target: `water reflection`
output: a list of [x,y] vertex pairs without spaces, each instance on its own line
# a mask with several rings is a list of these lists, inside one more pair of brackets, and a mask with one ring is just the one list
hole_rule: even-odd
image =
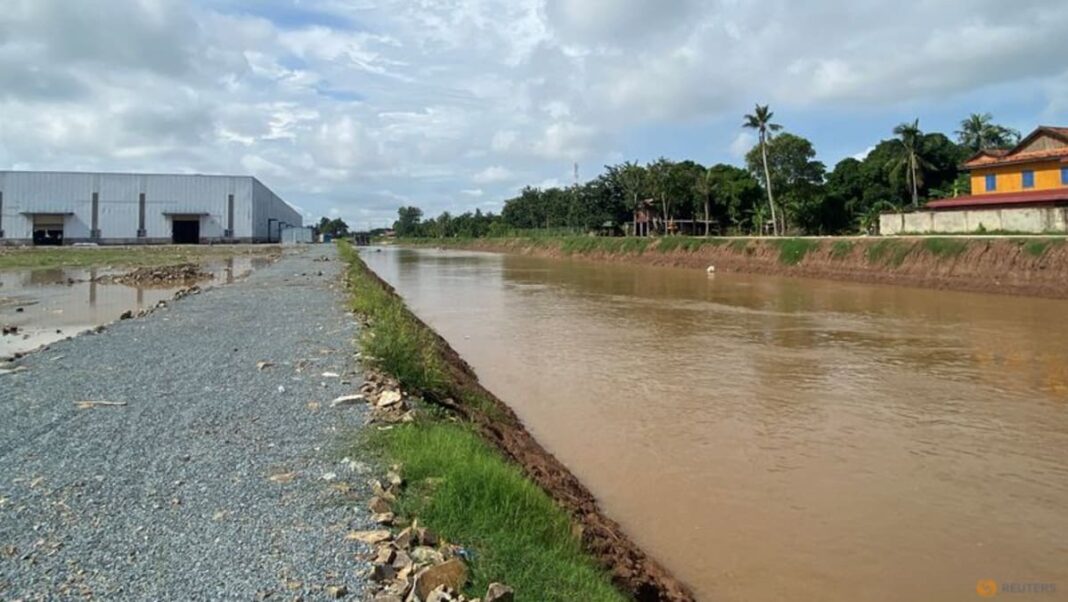
[[[116,320],[127,310],[137,311],[153,307],[161,300],[169,300],[182,285],[148,286],[132,286],[108,282],[105,277],[120,274],[125,270],[66,268],[0,272],[0,324],[19,327],[19,333],[0,337],[0,357],[27,352],[59,340]],[[212,274],[214,279],[201,284],[228,284],[271,262],[267,257],[238,257],[205,264],[201,269]]]
[[515,409],[536,436],[581,477],[631,534],[710,600],[945,600],[974,598],[977,578],[1068,583],[1068,546],[1060,535],[1068,528],[1068,469],[1063,462],[1068,444],[1068,302],[720,273],[711,279],[701,271],[603,264],[474,253],[391,249],[364,256],[476,369],[485,384]]

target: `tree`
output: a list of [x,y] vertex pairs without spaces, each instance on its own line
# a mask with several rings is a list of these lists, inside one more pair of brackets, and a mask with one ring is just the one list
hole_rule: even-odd
[[1014,146],[1019,143],[1021,136],[1019,131],[993,123],[993,116],[989,113],[974,113],[960,122],[961,129],[957,131],[958,141],[961,145],[968,148],[973,153],[988,149],[1001,149]]
[[825,167],[821,162],[815,160],[816,152],[811,142],[805,138],[788,133],[783,133],[761,147],[754,147],[746,156],[747,165],[753,173],[759,173],[763,166],[771,175],[770,181],[775,189],[779,191],[779,222],[775,224],[782,227],[776,233],[785,233],[789,225],[789,216],[800,217],[811,212],[811,206],[822,192],[820,189],[824,179]]
[[323,216],[316,228],[318,233],[336,238],[345,237],[349,232],[349,227],[341,218],[329,219]]
[[710,223],[710,208],[711,198],[714,188],[713,172],[709,170],[704,173],[703,177],[698,178],[694,185],[694,191],[697,196],[697,200],[703,204],[704,212],[704,237],[709,236]]
[[667,159],[662,157],[657,160],[649,164],[646,168],[649,178],[649,182],[655,197],[660,200],[662,213],[661,217],[664,222],[664,234],[667,234],[667,223],[671,216],[671,201],[669,194],[672,167],[673,163]]
[[394,230],[397,236],[402,237],[415,237],[420,236],[421,224],[423,213],[418,207],[410,206],[398,208],[398,219],[394,224]]
[[782,125],[770,122],[774,115],[767,105],[762,106],[756,103],[754,113],[745,115],[743,127],[756,130],[759,135],[759,144],[763,158],[763,165],[765,184],[773,226],[774,235],[779,235],[779,227],[776,215],[775,205],[767,156],[767,143],[773,137],[774,133],[782,129]]
[[919,188],[923,170],[930,165],[922,156],[923,134],[919,127],[919,120],[915,119],[912,123],[902,123],[895,127],[893,131],[898,138],[901,151],[899,157],[895,160],[894,171],[904,169],[911,194],[912,204],[914,208],[919,206]]

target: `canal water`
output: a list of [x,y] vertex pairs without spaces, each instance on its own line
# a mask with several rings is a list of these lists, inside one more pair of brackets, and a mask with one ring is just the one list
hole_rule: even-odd
[[483,383],[517,412],[534,435],[592,489],[609,515],[620,521],[634,538],[706,600],[975,600],[979,580],[995,580],[1005,589],[1028,583],[1068,592],[1068,302],[721,273],[465,252],[386,248],[363,253],[368,264],[402,293],[412,309],[448,340],[476,370]]
[[[118,320],[124,312],[153,308],[160,300],[170,300],[179,289],[191,286],[183,283],[170,283],[163,285],[126,285],[108,281],[108,277],[122,274],[131,269],[99,268],[50,268],[45,269],[0,271],[0,325],[19,328],[16,334],[0,336],[0,359],[10,357],[17,353],[25,353],[60,340]],[[271,262],[267,257],[238,257],[201,264],[200,269],[214,277],[197,283],[203,287],[230,283]]]

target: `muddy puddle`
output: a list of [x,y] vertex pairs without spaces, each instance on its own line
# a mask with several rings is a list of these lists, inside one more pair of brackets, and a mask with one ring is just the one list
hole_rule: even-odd
[[366,262],[475,368],[483,384],[514,409],[533,434],[593,491],[608,515],[620,521],[632,537],[705,600],[740,601],[817,600],[830,602],[976,599],[979,580],[994,580],[1006,588],[1028,583],[1055,587],[1058,595],[1010,596],[1023,600],[1057,599],[1068,587],[1068,467],[1068,302],[898,287],[733,274],[708,275],[703,271],[453,251],[388,249],[363,253]]
[[[134,268],[52,268],[48,269],[0,271],[0,327],[18,329],[12,334],[0,335],[0,358],[7,358],[19,353],[26,353],[55,342],[115,321],[125,312],[153,308],[160,300],[170,300],[178,290],[191,285],[180,282],[157,285],[129,285],[112,282],[112,277],[129,272]],[[221,261],[204,263],[200,268],[213,277],[198,283],[201,287],[228,284],[271,262],[264,257],[240,257]]]

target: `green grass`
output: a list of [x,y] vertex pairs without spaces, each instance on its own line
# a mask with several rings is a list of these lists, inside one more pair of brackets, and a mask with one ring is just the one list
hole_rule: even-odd
[[0,247],[0,270],[69,267],[79,267],[83,268],[111,266],[117,267],[170,265],[181,263],[197,263],[234,257],[260,256],[281,253],[281,246],[222,245],[200,246],[181,246],[163,245],[158,246],[104,247]]
[[833,259],[840,260],[844,259],[852,253],[854,246],[854,242],[847,240],[837,240],[832,243],[830,254]]
[[819,241],[796,238],[791,238],[787,239],[776,239],[770,242],[778,247],[779,251],[779,259],[780,263],[791,266],[796,265],[801,262],[808,253],[819,247]]
[[869,246],[866,251],[867,260],[871,263],[880,263],[887,266],[898,267],[903,264],[905,259],[913,249],[914,243],[896,239],[883,239]]
[[396,508],[402,516],[416,517],[449,541],[473,550],[469,596],[481,595],[492,581],[504,581],[516,589],[518,600],[551,600],[622,601],[626,598],[613,587],[605,574],[594,565],[572,533],[568,518],[545,493],[533,484],[467,427],[461,424],[440,422],[418,422],[413,424],[371,434],[364,445],[403,465],[404,475],[409,484],[397,501]]
[[968,246],[968,242],[964,240],[943,238],[924,238],[922,242],[923,248],[929,253],[940,258],[953,258],[958,256],[964,252]]
[[1015,242],[1022,247],[1025,253],[1036,258],[1044,256],[1051,248],[1063,246],[1066,242],[1066,238],[1046,238],[1044,239],[1016,239]]
[[[368,430],[355,444],[359,451],[382,456],[387,463],[400,463],[409,485],[400,496],[395,509],[403,519],[417,518],[449,541],[472,549],[471,583],[466,592],[473,597],[484,593],[489,583],[500,580],[514,587],[520,600],[562,600],[621,601],[626,599],[611,583],[607,574],[596,566],[572,534],[569,516],[497,451],[484,442],[470,426],[453,420],[442,411],[424,412],[417,422],[384,430]],[[425,393],[456,396],[461,404],[477,408],[492,419],[495,404],[478,391],[465,391],[460,383],[452,383],[434,335],[418,322],[397,296],[391,294],[376,280],[351,246],[340,242],[340,254],[349,264],[349,283],[353,309],[367,321],[359,344],[374,366],[396,377],[404,386]]]

